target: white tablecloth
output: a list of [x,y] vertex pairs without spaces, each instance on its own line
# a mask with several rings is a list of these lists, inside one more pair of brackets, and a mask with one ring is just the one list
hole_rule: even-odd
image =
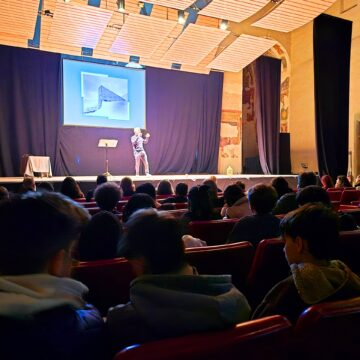
[[24,175],[33,176],[34,176],[34,172],[38,172],[43,174],[46,176],[52,176],[50,157],[44,156],[29,156],[27,161],[25,170]]

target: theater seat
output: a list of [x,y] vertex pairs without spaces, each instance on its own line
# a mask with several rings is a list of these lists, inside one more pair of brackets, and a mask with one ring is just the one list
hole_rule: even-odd
[[315,305],[305,310],[298,320],[295,329],[295,339],[289,359],[360,359],[360,297],[348,300],[324,303]]
[[80,262],[72,268],[72,277],[85,284],[89,289],[89,293],[87,299],[90,303],[96,306],[103,315],[106,315],[109,307],[119,304],[127,303],[129,300],[129,290],[130,282],[136,277],[129,262],[123,258],[115,258],[117,259],[84,262]]
[[115,356],[114,360],[186,360],[253,359],[281,360],[286,358],[286,348],[291,332],[291,326],[287,319],[278,315],[268,317],[239,324],[234,327],[220,331],[201,333],[181,337],[162,340],[147,343],[131,347],[121,351]]
[[331,191],[328,189],[327,193],[329,197],[330,201],[340,201],[341,199],[342,193],[344,192],[340,191]]
[[92,208],[87,208],[88,211],[90,215],[94,215],[99,212],[100,212],[100,208],[98,207],[90,207]]
[[194,237],[199,238],[205,241],[209,245],[216,245],[225,244],[230,233],[232,229],[236,223],[240,219],[228,219],[226,220],[221,220],[199,221],[194,221],[189,223],[188,228],[190,234]]
[[360,274],[360,230],[353,231],[345,231],[340,233],[340,247],[339,251],[338,258],[348,265],[353,272]]
[[122,212],[123,210],[123,209],[127,203],[129,201],[125,200],[122,200],[118,202],[116,207],[118,212]]
[[288,277],[290,273],[290,269],[285,257],[283,249],[285,244],[286,243],[278,238],[273,239],[267,239],[263,240],[258,244],[247,281],[246,294],[248,299],[253,307],[257,306],[270,289],[280,281]]
[[341,199],[340,200],[341,204],[351,204],[352,201],[358,201],[360,198],[360,190],[344,190],[342,193]]
[[185,253],[187,261],[197,269],[200,274],[220,275],[225,274],[231,274],[233,283],[239,290],[243,291],[245,287],[247,277],[253,260],[254,249],[250,242],[240,242],[231,244],[186,249]]

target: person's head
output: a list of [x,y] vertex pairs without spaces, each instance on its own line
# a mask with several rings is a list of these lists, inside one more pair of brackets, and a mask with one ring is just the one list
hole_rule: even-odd
[[230,206],[234,205],[236,201],[245,196],[245,195],[242,189],[237,185],[230,185],[225,189],[224,194],[224,200],[227,205]]
[[161,180],[158,185],[157,190],[157,195],[173,195],[174,193],[172,186],[169,180]]
[[80,261],[91,261],[103,259],[111,259],[116,257],[118,244],[123,232],[119,219],[112,213],[106,211],[102,211],[92,216],[92,217],[80,237],[78,248],[78,253]]
[[46,273],[56,276],[69,276],[71,268],[71,253],[72,245],[78,238],[84,226],[83,220],[89,216],[85,209],[68,198],[60,194],[47,192],[41,193],[28,192],[20,197],[16,198],[9,202],[1,202],[0,207],[0,227],[2,231],[0,238],[0,275],[20,275],[42,273]]
[[5,187],[1,186],[0,187],[0,201],[4,200],[8,200],[9,198],[9,193],[7,189]]
[[143,193],[138,193],[140,194],[134,194],[129,200],[126,204],[123,210],[123,212],[122,219],[124,223],[128,221],[129,217],[135,212],[140,209],[155,208],[155,202],[153,198],[148,195]]
[[154,186],[150,183],[146,183],[139,185],[136,189],[136,193],[142,193],[147,194],[155,200],[156,198],[156,190]]
[[326,190],[321,187],[313,185],[312,185],[299,190],[296,195],[296,201],[299,206],[306,205],[304,204],[311,203],[321,203],[325,206],[331,207],[331,202],[328,194]]
[[315,173],[313,172],[304,172],[300,174],[299,174],[297,178],[298,185],[297,183],[298,190],[299,189],[304,188],[304,187],[317,184],[317,177]]
[[239,180],[240,181],[236,181],[235,184],[236,185],[240,187],[243,191],[244,193],[246,188],[245,183],[243,183],[243,182]]
[[289,186],[288,182],[287,181],[284,177],[277,177],[273,179],[272,178],[271,184],[275,189],[278,195],[278,199],[279,198],[285,194],[293,192],[293,191]]
[[217,177],[214,175],[213,175],[209,177],[209,180],[212,180],[216,185],[217,183]]
[[24,177],[21,187],[20,192],[23,193],[30,191],[36,191],[36,185],[34,177],[30,177],[26,176],[28,177]]
[[307,262],[313,262],[319,260],[330,260],[335,254],[339,239],[339,220],[337,214],[327,207],[320,204],[307,204],[285,215],[280,224],[281,235],[285,242],[284,252],[289,264]]
[[102,184],[97,187],[94,193],[94,197],[97,204],[101,210],[112,211],[114,210],[117,204],[121,198],[121,191],[118,185],[112,182],[109,182]]
[[134,134],[137,135],[141,135],[141,129],[139,127],[135,127],[134,130]]
[[188,185],[185,183],[179,183],[176,185],[175,192],[175,193],[177,196],[186,197],[188,192]]
[[132,215],[126,224],[125,234],[120,242],[119,251],[119,255],[124,257],[136,263],[140,269],[140,273],[151,274],[167,274],[176,273],[182,270],[186,263],[184,252],[184,245],[182,241],[182,231],[178,220],[163,212],[158,212],[152,209],[138,211]]
[[37,185],[37,190],[40,191],[54,192],[54,187],[52,183],[45,181]]
[[352,187],[351,183],[349,181],[345,175],[339,175],[337,178],[336,182],[335,187],[338,188]]
[[357,175],[355,182],[355,184],[360,184],[360,175]]
[[107,182],[108,180],[106,175],[98,175],[96,181],[97,186]]
[[74,178],[70,177],[66,177],[62,182],[60,192],[65,195],[73,199],[81,198],[83,195],[80,188],[78,183],[76,182]]
[[129,177],[123,177],[120,183],[120,186],[122,190],[123,194],[123,196],[131,196],[135,191],[135,186],[133,183],[132,179]]
[[203,218],[209,217],[213,210],[213,207],[209,193],[209,187],[205,185],[197,186],[191,188],[188,195],[188,207],[190,212],[197,217]]
[[209,194],[211,199],[216,199],[217,197],[217,186],[215,182],[212,180],[208,179],[203,181],[203,185],[206,185],[209,189]]
[[271,186],[263,184],[257,184],[249,189],[248,194],[248,201],[251,209],[253,213],[258,214],[267,214],[271,212],[275,205],[277,200],[277,194],[275,189]]
[[320,180],[322,185],[325,190],[329,188],[333,188],[334,186],[334,184],[332,178],[328,175],[323,175]]

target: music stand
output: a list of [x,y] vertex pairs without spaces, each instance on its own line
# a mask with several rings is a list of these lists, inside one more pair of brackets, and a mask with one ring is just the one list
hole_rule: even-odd
[[113,139],[99,139],[98,146],[98,147],[103,148],[105,148],[105,172],[103,175],[107,176],[111,176],[110,172],[109,171],[108,149],[109,148],[116,148],[118,141],[119,140]]

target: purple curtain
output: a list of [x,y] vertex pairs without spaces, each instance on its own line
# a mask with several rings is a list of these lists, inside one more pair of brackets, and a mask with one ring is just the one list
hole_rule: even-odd
[[256,60],[255,69],[256,92],[255,95],[255,107],[257,126],[257,132],[259,151],[260,163],[264,174],[279,174],[279,141],[280,119],[280,92],[281,70],[281,60],[263,56]]
[[[95,175],[104,171],[105,156],[104,149],[96,147],[100,138],[113,138],[119,140],[117,149],[109,149],[108,156],[111,174],[134,174],[134,161],[130,139],[133,132],[129,129],[117,129],[65,126],[61,126],[61,55],[33,50],[0,46],[0,176],[18,176],[21,157],[25,153],[50,156],[55,175]],[[150,165],[150,172],[154,174],[187,173],[217,173],[219,143],[223,76],[220,72],[204,75],[150,68],[146,68],[147,114],[147,129],[152,135],[146,147]]]

